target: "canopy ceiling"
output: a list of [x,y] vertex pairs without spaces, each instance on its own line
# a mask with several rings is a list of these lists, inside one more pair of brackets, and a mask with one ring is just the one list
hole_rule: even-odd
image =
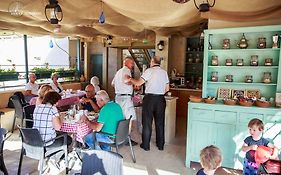
[[[102,0],[103,4],[103,9],[105,16],[105,24],[99,24],[98,19],[102,9],[100,0],[58,0],[63,12],[64,18],[59,24],[61,25],[61,31],[57,33],[53,32],[57,25],[52,25],[45,19],[44,9],[49,0],[17,0],[23,3],[23,15],[19,17],[11,15],[8,11],[9,5],[15,0],[0,0],[0,30],[32,35],[43,35],[66,36],[89,38],[110,35],[122,37],[135,38],[155,37],[155,34],[159,35],[168,36],[175,34],[186,36],[194,35],[199,32],[203,23],[210,19],[238,22],[240,21],[249,22],[270,19],[280,19],[281,15],[281,0],[237,0],[233,1],[227,0],[217,0],[215,5],[209,12],[201,13],[195,8],[193,0],[183,4],[176,3],[171,0]],[[200,3],[204,0],[195,0]]]

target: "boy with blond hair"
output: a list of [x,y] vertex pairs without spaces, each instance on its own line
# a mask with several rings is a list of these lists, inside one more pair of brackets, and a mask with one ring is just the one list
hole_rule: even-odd
[[201,150],[200,155],[200,163],[202,167],[203,168],[199,170],[196,175],[214,175],[215,172],[217,168],[221,166],[222,160],[222,156],[221,152],[219,148],[213,145],[210,145]]
[[244,141],[244,143],[242,147],[242,151],[246,152],[246,157],[244,158],[243,169],[243,175],[256,175],[258,170],[259,166],[255,161],[255,151],[257,150],[258,146],[266,146],[274,149],[273,154],[273,155],[267,158],[272,159],[277,158],[278,154],[278,149],[271,143],[266,139],[262,137],[262,134],[264,129],[264,125],[262,121],[260,119],[254,118],[248,123],[248,125],[250,136],[247,137]]

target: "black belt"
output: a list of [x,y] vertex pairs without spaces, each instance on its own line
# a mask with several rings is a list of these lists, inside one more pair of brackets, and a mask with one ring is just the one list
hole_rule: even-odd
[[147,93],[144,95],[151,96],[164,96],[164,94],[155,94]]
[[117,96],[132,96],[132,94],[117,94]]

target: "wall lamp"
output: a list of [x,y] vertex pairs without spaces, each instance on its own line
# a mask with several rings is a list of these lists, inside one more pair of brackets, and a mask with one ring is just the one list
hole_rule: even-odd
[[111,45],[113,40],[113,36],[109,35],[108,35],[106,39],[106,43],[109,45]]
[[45,7],[45,15],[47,20],[52,24],[58,24],[58,22],[61,22],[63,18],[63,15],[62,10],[57,0],[49,0],[49,5],[48,3]]
[[210,9],[211,6],[212,8],[215,4],[215,0],[213,0],[213,4],[211,4],[210,5],[209,0],[206,1],[208,2],[204,2],[204,1],[198,6],[196,2],[196,0],[194,0],[195,7],[200,11],[198,12],[208,12]]
[[160,40],[157,45],[158,50],[161,51],[164,49],[164,41],[162,40]]

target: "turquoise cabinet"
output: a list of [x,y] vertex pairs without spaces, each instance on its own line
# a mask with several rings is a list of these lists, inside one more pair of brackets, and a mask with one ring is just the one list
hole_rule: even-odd
[[[274,97],[276,92],[281,92],[281,70],[279,67],[281,62],[280,55],[280,48],[272,48],[273,43],[272,38],[276,34],[280,36],[281,32],[281,28],[280,24],[275,26],[248,27],[205,30],[204,49],[204,56],[203,79],[203,90],[202,97],[212,96],[217,97],[219,88],[235,90],[259,90],[261,95],[262,96],[267,98]],[[245,49],[238,48],[237,44],[244,34],[248,43],[248,47]],[[259,38],[265,38],[266,42],[266,47],[262,49],[256,48],[259,42]],[[271,82],[264,83],[263,78],[265,73],[271,74]],[[223,49],[223,40],[229,39],[230,43],[229,49]],[[251,60],[253,56],[257,56],[258,66],[251,66]],[[246,76],[252,76],[253,83],[245,83]],[[234,81],[230,82],[226,82],[226,75],[232,75]],[[272,59],[272,66],[265,65],[265,59]],[[226,59],[232,59],[232,66],[226,66]],[[212,58],[217,57],[218,65],[212,64]],[[236,64],[238,59],[243,59],[243,66],[238,65]],[[212,74],[217,74],[218,81],[212,81]]]
[[219,103],[214,104],[196,103],[189,102],[188,105],[187,137],[186,166],[190,168],[190,161],[200,162],[200,150],[206,146],[213,144],[217,146],[222,150],[223,158],[222,166],[231,168],[242,169],[242,164],[245,153],[241,151],[241,148],[244,140],[249,134],[247,125],[250,120],[254,118],[259,118],[265,123],[264,137],[268,139],[276,145],[281,150],[281,109],[275,108],[246,107],[238,106],[230,106]]

